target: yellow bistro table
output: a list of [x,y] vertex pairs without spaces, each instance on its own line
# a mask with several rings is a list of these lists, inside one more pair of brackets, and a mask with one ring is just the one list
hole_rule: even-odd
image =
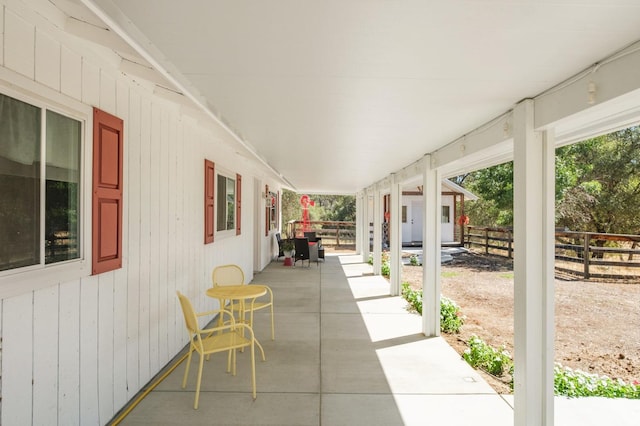
[[[248,323],[250,327],[253,327],[253,304],[256,298],[265,295],[267,291],[266,287],[261,285],[246,285],[241,285],[215,286],[206,290],[206,295],[219,300],[221,309],[225,306],[227,301],[231,302],[233,314],[233,305],[234,301],[238,301],[239,310],[238,315],[240,322],[247,322],[245,318],[248,302],[249,304],[250,317]],[[264,360],[264,350],[256,338],[255,341],[262,353]]]

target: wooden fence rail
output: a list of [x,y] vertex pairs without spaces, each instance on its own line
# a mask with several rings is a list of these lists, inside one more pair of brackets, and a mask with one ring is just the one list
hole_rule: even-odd
[[305,231],[316,232],[316,236],[322,239],[323,245],[348,246],[355,245],[356,233],[356,226],[355,222],[347,221],[312,221],[308,222],[308,229],[304,229],[304,222],[295,220],[297,221],[291,221],[286,224],[287,236],[303,237]]
[[[572,274],[580,275],[586,279],[592,278],[635,278],[640,277],[640,255],[640,235],[612,234],[566,231],[555,231],[555,248],[556,270]],[[464,245],[470,248],[478,247],[486,253],[499,255],[512,258],[514,249],[513,232],[508,228],[495,228],[471,226],[467,226],[467,232]]]

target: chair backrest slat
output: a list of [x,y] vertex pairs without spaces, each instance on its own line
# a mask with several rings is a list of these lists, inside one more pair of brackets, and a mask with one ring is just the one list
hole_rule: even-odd
[[295,250],[295,260],[309,260],[310,255],[309,250],[309,243],[308,238],[295,238],[294,242]]
[[185,322],[187,328],[189,332],[193,334],[197,334],[199,327],[196,314],[190,301],[188,298],[179,292],[177,292],[182,309]]
[[244,279],[244,274],[242,270],[238,265],[232,264],[222,265],[215,267],[212,273],[212,280],[213,286],[241,285],[245,284]]

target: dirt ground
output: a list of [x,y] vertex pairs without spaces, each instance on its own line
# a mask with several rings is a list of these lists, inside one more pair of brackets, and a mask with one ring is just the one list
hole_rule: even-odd
[[[569,367],[630,382],[640,379],[640,283],[620,282],[589,282],[555,279],[556,326],[555,353],[557,362]],[[452,299],[459,305],[466,319],[461,333],[454,335],[442,335],[460,354],[466,349],[466,341],[475,334],[494,347],[504,344],[513,357],[513,263],[505,258],[468,253],[455,256],[453,262],[442,264],[442,294]],[[403,266],[402,281],[408,282],[415,288],[421,288],[422,276],[422,266]],[[511,393],[505,379],[500,380],[484,374],[488,382],[500,393]]]

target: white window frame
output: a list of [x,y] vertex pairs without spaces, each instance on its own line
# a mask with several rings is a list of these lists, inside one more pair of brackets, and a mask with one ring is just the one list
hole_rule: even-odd
[[[81,126],[79,200],[78,204],[80,225],[78,238],[79,250],[79,258],[54,263],[46,264],[42,253],[44,246],[44,235],[41,235],[41,259],[39,264],[4,271],[0,271],[0,298],[10,297],[50,286],[62,282],[69,281],[91,275],[91,187],[92,177],[91,173],[92,143],[92,108],[30,80],[17,77],[19,85],[0,79],[0,93],[37,107],[44,111],[42,115],[46,117],[46,109],[79,121]],[[41,192],[40,221],[43,230],[45,204],[42,184]],[[41,141],[45,139],[47,121],[43,121]],[[46,143],[40,147],[46,150]],[[41,173],[41,180],[46,174]],[[43,162],[42,167],[47,167]]]

